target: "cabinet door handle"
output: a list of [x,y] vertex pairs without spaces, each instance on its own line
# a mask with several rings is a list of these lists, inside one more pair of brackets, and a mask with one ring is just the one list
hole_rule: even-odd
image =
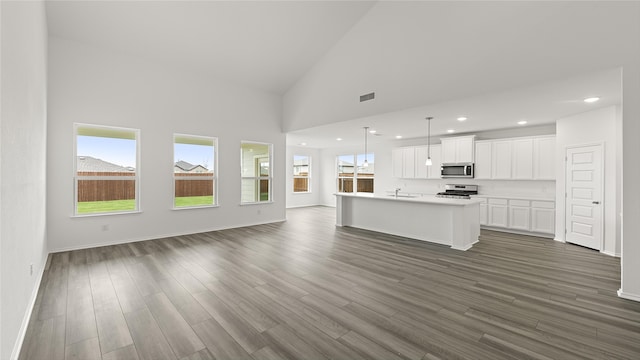
[[598,201],[592,201],[592,204],[600,204],[600,202]]

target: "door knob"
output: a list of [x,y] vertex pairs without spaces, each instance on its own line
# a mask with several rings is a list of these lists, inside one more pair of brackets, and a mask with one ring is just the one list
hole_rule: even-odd
[[600,202],[598,201],[592,201],[592,204],[600,204]]

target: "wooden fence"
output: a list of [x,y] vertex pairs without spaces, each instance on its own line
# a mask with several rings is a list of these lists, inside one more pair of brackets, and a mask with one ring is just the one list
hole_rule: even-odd
[[[214,175],[210,173],[175,173],[175,197],[205,196],[212,196],[214,186],[212,176]],[[208,177],[208,179],[193,179],[199,177]],[[184,179],[177,179],[179,178],[186,178]]]
[[309,191],[308,182],[309,178],[294,178],[293,181],[293,191],[296,192],[305,192]]
[[[98,201],[121,200],[126,200],[135,199],[135,180],[121,179],[100,179],[98,180],[78,180],[77,188],[78,194],[78,202]],[[134,177],[136,173],[130,172],[78,172],[78,176],[120,177]]]
[[[374,189],[374,178],[357,178],[357,192],[362,192],[373,193]],[[338,178],[338,192],[345,192],[349,193],[353,192],[353,178]]]
[[[78,176],[98,176],[103,178],[98,180],[78,180],[78,184],[77,189],[79,202],[120,200],[130,200],[135,199],[135,179],[103,179],[106,177],[134,177],[136,173],[128,172],[78,172]],[[175,197],[202,196],[213,196],[213,181],[211,173],[176,173],[175,188]],[[193,179],[193,178],[209,177],[209,179]]]

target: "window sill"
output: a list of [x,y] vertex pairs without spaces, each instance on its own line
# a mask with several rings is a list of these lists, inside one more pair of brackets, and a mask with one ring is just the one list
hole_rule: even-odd
[[275,202],[273,201],[263,201],[261,202],[248,202],[240,203],[240,206],[255,205],[268,204],[272,204]]
[[197,209],[217,208],[221,206],[217,204],[215,205],[208,205],[194,206],[174,207],[170,210],[175,211]]
[[99,213],[81,214],[76,214],[69,216],[72,218],[83,218],[96,217],[107,216],[120,215],[141,214],[142,212],[141,210],[138,210],[134,211],[112,212]]
[[305,191],[307,192],[292,192],[293,195],[299,195],[310,194],[313,192],[309,191]]

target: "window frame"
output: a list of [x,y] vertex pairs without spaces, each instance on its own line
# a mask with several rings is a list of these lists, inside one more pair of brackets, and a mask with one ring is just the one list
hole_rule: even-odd
[[[218,198],[218,137],[199,135],[194,135],[182,133],[173,133],[173,147],[172,151],[173,157],[172,168],[172,210],[181,210],[205,208],[219,207]],[[212,180],[213,203],[205,205],[181,206],[176,206],[175,203],[176,199],[175,192],[176,188],[175,186],[177,177],[176,176],[175,168],[176,158],[175,150],[176,140],[179,137],[207,140],[211,140],[213,149],[213,159],[212,157],[213,164],[212,168],[213,174],[209,177],[204,177],[198,180]],[[193,178],[188,180],[194,180]]]
[[[355,153],[353,154],[348,154],[336,155],[335,169],[336,173],[336,192],[348,194],[367,193],[371,192],[358,192],[358,178],[359,170],[358,157],[362,155],[363,156],[366,154],[362,153]],[[354,163],[353,175],[352,177],[346,176],[340,176],[339,167],[340,158],[348,156],[352,157],[353,165]],[[353,179],[352,188],[353,192],[340,192],[339,189],[340,189],[339,182],[343,179]],[[361,176],[362,179],[372,179],[375,188],[375,167],[374,172],[372,176]],[[369,152],[365,155],[370,156],[375,159],[375,153],[373,152]],[[371,193],[374,192],[373,188]],[[375,165],[375,160],[373,162]]]
[[[312,174],[311,173],[311,169],[312,157],[309,155],[297,155],[293,154],[293,165],[292,169],[293,173],[293,185],[292,194],[307,194],[312,193],[311,178]],[[296,166],[295,161],[296,157],[307,157],[307,163],[306,165],[308,169],[307,175],[295,175],[295,168]],[[306,179],[307,189],[306,191],[295,191],[295,179]]]
[[[73,123],[73,130],[73,208],[72,217],[87,217],[104,216],[141,213],[141,176],[141,164],[140,160],[141,138],[141,133],[140,129],[106,125],[101,125],[82,123]],[[135,172],[134,176],[78,176],[78,156],[77,149],[79,129],[93,129],[98,131],[131,133],[134,137],[135,143],[135,157],[136,161]],[[83,213],[78,213],[78,192],[79,188],[78,181],[82,180],[134,180],[135,204],[135,208],[132,210]]]
[[[241,180],[240,189],[240,205],[247,205],[266,204],[273,203],[273,175],[274,171],[273,166],[273,144],[263,142],[242,140],[240,148],[240,176]],[[244,176],[244,155],[243,146],[244,144],[265,145],[268,147],[269,166],[269,172],[268,176],[261,176],[259,173],[258,176]],[[246,180],[253,180],[257,182],[257,201],[243,201],[243,182]],[[260,193],[259,188],[261,180],[268,180],[268,201],[259,201]],[[260,157],[253,156],[254,161]]]

